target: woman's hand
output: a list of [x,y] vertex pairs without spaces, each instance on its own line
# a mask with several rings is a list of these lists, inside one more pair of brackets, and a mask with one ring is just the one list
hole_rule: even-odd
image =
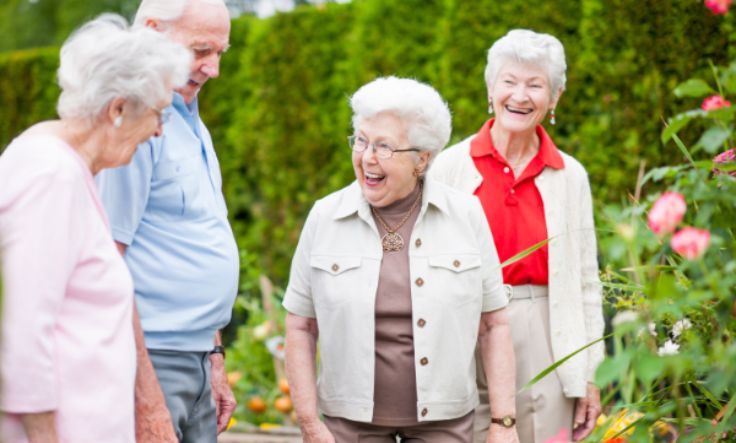
[[302,433],[304,443],[335,443],[334,437],[330,432],[325,424],[317,418],[301,423],[300,426]]
[[517,435],[516,427],[508,428],[495,424],[490,424],[489,431],[487,436],[486,443],[519,443],[518,433]]
[[600,395],[600,391],[596,385],[592,383],[588,383],[586,397],[576,399],[573,427],[573,441],[581,441],[591,433],[595,427],[597,419],[601,415]]

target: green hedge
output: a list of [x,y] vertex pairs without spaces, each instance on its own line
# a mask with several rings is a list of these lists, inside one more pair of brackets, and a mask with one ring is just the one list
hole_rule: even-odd
[[[640,161],[645,160],[649,167],[668,161],[658,140],[663,119],[694,103],[673,100],[671,91],[678,82],[709,70],[708,61],[723,65],[734,53],[732,14],[725,18],[713,15],[697,0],[583,0],[560,2],[533,0],[511,2],[444,0],[357,0],[353,3],[304,7],[263,20],[247,17],[233,21],[232,49],[224,56],[221,78],[210,81],[201,95],[203,117],[213,134],[223,170],[224,188],[237,238],[244,254],[244,292],[249,292],[255,275],[263,271],[282,286],[287,278],[289,261],[307,211],[316,199],[349,183],[353,176],[345,137],[350,133],[349,95],[359,86],[378,75],[393,74],[415,77],[435,85],[449,102],[454,115],[453,142],[475,132],[487,117],[487,102],[483,74],[487,47],[511,28],[526,27],[556,35],[564,42],[568,57],[568,84],[557,111],[558,126],[549,128],[558,146],[576,156],[589,170],[594,193],[600,203],[620,199],[633,188]],[[56,50],[41,50],[4,55],[0,59],[0,142],[3,146],[18,132],[33,122],[54,115]]]

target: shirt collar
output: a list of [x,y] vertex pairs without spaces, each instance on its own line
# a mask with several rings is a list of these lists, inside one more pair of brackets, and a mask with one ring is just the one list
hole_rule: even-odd
[[[545,130],[541,125],[537,125],[536,129],[536,133],[540,140],[540,146],[538,156],[546,166],[556,169],[560,169],[564,168],[564,161],[559,151]],[[483,126],[475,137],[471,140],[470,155],[473,157],[491,156],[498,159],[500,155],[493,144],[490,132],[495,120],[490,118]]]
[[173,94],[172,105],[177,111],[180,114],[185,117],[190,117],[198,115],[198,99],[196,96],[190,104],[187,104],[182,96],[178,93],[174,92]]
[[[333,218],[337,220],[357,213],[362,219],[367,220],[371,217],[370,205],[364,197],[361,189],[357,181],[354,181],[346,190],[338,207],[334,213]],[[430,204],[443,212],[448,213],[448,204],[446,200],[446,195],[439,189],[442,185],[425,177],[422,200],[422,206],[420,212],[420,218],[426,210]]]

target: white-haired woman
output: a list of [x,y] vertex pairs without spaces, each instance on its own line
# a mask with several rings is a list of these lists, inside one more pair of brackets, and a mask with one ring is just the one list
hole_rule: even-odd
[[[558,150],[541,124],[549,113],[550,124],[555,124],[555,107],[565,87],[566,65],[563,46],[556,37],[527,30],[513,30],[492,45],[489,51],[485,77],[488,93],[488,111],[496,116],[487,121],[479,132],[440,154],[432,171],[433,177],[478,198],[483,206],[501,262],[546,239],[550,241],[523,259],[504,268],[502,277],[511,298],[509,313],[517,365],[516,384],[523,387],[542,370],[586,344],[600,338],[603,330],[601,299],[597,270],[596,247],[591,194],[586,171],[574,158]],[[517,395],[516,413],[521,443],[543,442],[565,428],[576,442],[590,433],[600,412],[600,392],[593,382],[594,372],[603,357],[603,345],[598,343],[561,365],[555,372]],[[476,415],[477,442],[485,439],[483,426],[487,421],[488,396],[484,396],[485,381],[479,376],[482,406]]]
[[[513,357],[498,258],[478,200],[424,178],[434,155],[446,145],[451,132],[451,120],[448,108],[436,90],[415,80],[386,77],[365,84],[351,98],[354,134],[349,139],[356,182],[316,202],[307,219],[293,261],[284,305],[288,311],[286,322],[286,362],[296,413],[306,442],[356,442],[394,443],[396,438],[440,443],[465,442],[472,440],[473,412],[478,400],[473,351],[479,341],[493,391],[494,411],[499,417],[514,415]],[[517,442],[514,429],[499,428],[494,431],[495,442]],[[315,358],[318,335],[320,346],[320,378],[315,383]],[[319,420],[318,410],[324,415],[324,422]]]
[[186,82],[191,56],[188,51],[151,30],[130,31],[121,16],[104,15],[81,27],[66,41],[61,50],[58,78],[62,91],[58,104],[59,120],[40,122],[17,137],[0,157],[0,245],[4,290],[2,305],[2,345],[0,349],[0,371],[2,390],[0,409],[3,413],[0,440],[11,442],[37,441],[86,442],[134,442],[134,386],[136,359],[132,324],[133,292],[132,282],[124,261],[115,248],[93,178],[100,169],[121,166],[130,160],[139,142],[159,133],[174,88]]

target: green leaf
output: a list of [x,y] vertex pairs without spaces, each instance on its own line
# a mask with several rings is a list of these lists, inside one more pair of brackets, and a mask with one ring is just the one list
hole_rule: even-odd
[[666,126],[661,135],[661,141],[664,145],[668,141],[678,132],[686,126],[693,118],[702,117],[707,114],[701,110],[692,110],[687,112],[675,115],[675,116],[668,120]]
[[584,350],[595,344],[604,340],[612,336],[614,334],[609,334],[605,336],[593,341],[589,343],[569,354],[553,364],[546,368],[526,384],[522,389],[527,389],[532,386],[547,375],[553,371],[558,367],[563,364],[568,360]]
[[694,161],[690,153],[687,148],[681,140],[676,134],[672,134],[672,137],[678,147],[682,152],[689,162],[694,165]]
[[619,378],[624,371],[628,368],[630,361],[630,355],[627,351],[607,358],[598,366],[595,376],[596,384],[599,386],[604,386]]
[[678,98],[687,97],[694,97],[696,98],[705,96],[710,94],[714,94],[715,92],[706,82],[700,79],[690,79],[679,85],[675,88],[674,93]]
[[730,128],[723,128],[718,126],[714,126],[705,131],[698,142],[698,145],[702,146],[707,153],[713,154],[722,148],[723,144],[730,136],[732,132]]
[[637,376],[642,380],[646,382],[650,382],[662,374],[664,367],[664,361],[659,357],[647,352],[642,355],[637,356],[633,363]]
[[500,264],[500,267],[503,268],[516,262],[517,262],[547,244],[552,238],[548,238],[537,243],[506,260]]

